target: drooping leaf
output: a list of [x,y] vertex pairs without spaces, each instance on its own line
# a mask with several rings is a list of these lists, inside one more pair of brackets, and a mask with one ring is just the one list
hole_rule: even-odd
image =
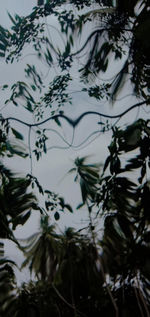
[[72,207],[68,204],[65,204],[64,207],[69,211],[72,213],[73,213]]
[[24,138],[22,134],[15,129],[13,128],[11,128],[12,132],[17,139],[23,140]]

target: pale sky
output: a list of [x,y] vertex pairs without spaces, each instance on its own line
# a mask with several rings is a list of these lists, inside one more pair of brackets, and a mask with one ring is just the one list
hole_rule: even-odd
[[[70,203],[74,209],[74,213],[73,215],[67,212],[61,216],[61,219],[58,223],[59,227],[72,226],[78,228],[84,227],[88,220],[85,210],[75,211],[75,207],[81,202],[81,198],[79,186],[73,182],[74,178],[74,175],[66,176],[68,171],[73,165],[73,161],[77,156],[92,155],[91,162],[100,161],[102,162],[106,156],[108,140],[108,136],[102,136],[90,144],[89,146],[82,150],[78,151],[74,149],[64,150],[50,150],[47,155],[44,155],[42,160],[38,163],[33,159],[33,172],[38,178],[43,186],[65,197],[66,203]],[[4,27],[10,27],[10,22],[7,14],[7,10],[12,16],[15,12],[20,15],[26,15],[30,13],[34,5],[36,5],[36,0],[4,0],[6,1],[1,1],[0,22]],[[0,62],[1,74],[3,74],[0,78],[0,85],[7,83],[11,85],[16,81],[24,79],[23,69],[27,62],[34,63],[34,58],[29,60],[25,58],[21,63],[15,64],[17,63],[6,65],[1,58]],[[73,105],[68,107],[67,112],[70,117],[74,118],[88,108],[91,109],[91,99],[90,101],[82,94],[74,94]],[[20,238],[24,238],[28,236],[38,229],[39,221],[39,214],[35,212],[24,227],[19,226],[16,231],[16,236]],[[81,122],[81,125],[76,132],[75,145],[81,143],[93,129],[92,125],[95,125],[95,118],[91,118]],[[18,173],[25,175],[30,172],[30,160],[15,158],[11,160],[5,160],[8,166]],[[14,116],[27,121],[32,119],[23,109],[21,110],[9,104],[3,111],[3,116]],[[14,246],[12,242],[6,244],[6,253],[20,265],[23,260],[22,254]],[[66,139],[71,141],[72,132],[71,128],[65,124],[61,132]],[[62,142],[53,134],[49,136],[52,140],[52,144],[63,146]],[[22,273],[17,272],[17,275],[20,282],[28,278],[28,274],[26,270]],[[27,137],[27,131],[24,127],[17,125],[15,127]],[[1,98],[0,108],[3,108],[3,102]],[[95,104],[95,110],[98,110],[99,105]],[[52,19],[50,23],[54,23]],[[96,117],[96,122],[98,121]]]
[[[95,160],[102,162],[106,156],[107,151],[108,137],[107,136],[102,136],[83,150],[78,151],[74,149],[64,150],[57,150],[59,149],[50,150],[47,155],[43,155],[43,159],[37,163],[34,159],[33,166],[33,172],[40,180],[44,187],[48,188],[57,192],[65,196],[67,201],[75,207],[78,203],[78,198],[80,194],[79,188],[80,187],[73,183],[74,175],[66,177],[61,181],[64,176],[71,167],[72,167],[73,161],[77,156],[82,156],[92,154],[91,161],[95,162]],[[6,0],[1,7],[0,16],[2,25],[9,26],[9,19],[7,16],[7,10],[12,16],[15,12],[20,15],[29,14],[32,8],[36,3],[36,1],[10,0]],[[29,59],[25,58],[18,64],[14,63],[14,64],[5,65],[3,61],[0,61],[1,72],[4,75],[0,79],[0,84],[9,83],[11,84],[18,80],[23,80],[24,76],[23,69],[27,62],[34,63],[34,57],[29,57]],[[93,102],[92,107],[101,111],[105,108],[94,101],[88,99],[84,94],[76,93],[73,97],[73,106],[66,106],[66,112],[70,117],[74,118],[79,114],[90,108],[91,110],[91,103]],[[87,118],[81,122],[76,131],[74,145],[80,144],[95,128],[95,120],[98,121],[96,117]],[[3,110],[3,116],[14,116],[31,122],[31,116],[24,110],[11,105],[10,105]],[[30,172],[30,164],[29,160],[24,160],[15,158],[11,161],[11,165],[16,171],[21,173]],[[72,134],[72,130],[68,125],[64,123],[63,128],[59,130],[67,140],[71,140]],[[49,135],[52,145],[65,146],[62,141],[52,133]],[[27,136],[27,129],[18,124],[17,126],[19,131],[21,131]],[[27,225],[26,227],[16,231],[23,233],[25,229],[25,236],[29,230]],[[66,225],[70,223],[68,212],[63,222],[67,224]],[[74,217],[71,216],[71,225],[74,226],[73,219]],[[74,83],[74,85],[78,86],[77,78]],[[56,21],[51,21],[49,22],[53,23]],[[52,81],[50,77],[48,81]],[[50,127],[54,127],[54,125],[50,125]],[[3,104],[0,105],[2,108]],[[29,4],[27,8],[27,3]]]
[[[46,188],[56,192],[65,197],[65,201],[71,204],[75,210],[75,208],[81,201],[79,186],[73,182],[74,176],[72,175],[64,177],[69,169],[73,167],[73,160],[78,156],[83,156],[92,154],[91,159],[90,157],[91,162],[103,162],[108,153],[107,147],[110,141],[110,133],[105,135],[101,135],[87,147],[79,151],[73,149],[65,150],[51,149],[37,164],[36,160],[33,160],[33,173],[40,181],[42,185]],[[125,99],[120,106],[120,102],[115,105],[115,109],[110,105],[101,103],[97,103],[93,100],[85,98],[84,94],[75,93],[73,100],[73,105],[66,108],[66,112],[70,117],[74,118],[81,113],[92,108],[97,111],[111,113],[120,113],[124,107],[128,107],[128,103]],[[33,6],[36,5],[37,0],[1,0],[0,19],[2,26],[8,27],[10,24],[7,14],[7,10],[10,14],[28,15],[31,11]],[[0,85],[8,83],[11,84],[16,81],[25,79],[24,78],[23,68],[29,60],[25,58],[20,64],[5,65],[2,59],[0,62],[0,66],[1,70]],[[70,226],[77,227],[84,227],[87,217],[85,211],[79,210],[81,211],[75,211],[73,215],[70,215],[69,212],[61,216],[61,219],[58,223],[60,227]],[[75,139],[75,145],[80,143],[89,134],[97,128],[96,124],[99,119],[95,117],[90,117],[82,121],[76,132]],[[20,238],[25,238],[37,230],[39,216],[34,213],[32,217],[24,227],[20,226],[16,232],[16,236]],[[30,162],[27,158],[26,160],[15,158],[11,161],[11,167],[8,159],[6,163],[18,173],[25,174],[30,173]],[[4,115],[9,116],[16,116],[19,118],[27,121],[31,119],[25,111],[9,105],[4,111]],[[18,263],[21,263],[23,257],[18,251],[14,251],[13,245],[8,244],[7,247],[7,253],[17,259]],[[72,131],[70,127],[64,124],[61,132],[67,139],[71,140]],[[56,144],[60,146],[65,146],[53,133],[50,136],[52,144]],[[133,120],[136,118],[137,112],[135,112],[125,118]],[[23,129],[22,131],[27,138],[27,130],[18,125],[16,128]],[[25,275],[18,275],[21,280],[27,277]],[[34,58],[30,58],[30,62],[34,63]],[[4,106],[1,100],[0,108]],[[132,98],[130,98],[129,106],[132,102]],[[54,19],[49,22],[54,23]],[[76,79],[75,86],[77,86],[77,81]],[[112,72],[111,68],[108,72]]]

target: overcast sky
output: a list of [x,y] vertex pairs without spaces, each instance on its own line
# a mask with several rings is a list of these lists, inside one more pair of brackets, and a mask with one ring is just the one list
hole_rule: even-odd
[[[73,182],[74,178],[74,175],[67,176],[68,170],[73,167],[73,160],[78,156],[82,156],[92,154],[91,161],[104,161],[107,152],[108,136],[102,136],[83,150],[78,151],[74,149],[64,150],[53,149],[48,152],[38,164],[35,159],[33,162],[33,172],[38,178],[43,186],[46,188],[56,192],[65,197],[65,201],[71,204],[74,209],[74,214],[73,216],[66,212],[66,214],[61,216],[61,219],[58,224],[60,228],[64,228],[66,226],[71,226],[79,228],[84,227],[87,223],[88,219],[85,211],[75,211],[75,207],[81,202],[81,198],[79,186]],[[1,25],[7,28],[11,25],[7,12],[9,12],[12,16],[16,13],[19,15],[26,15],[30,13],[32,9],[32,7],[36,5],[36,0],[7,0],[1,1],[0,20]],[[24,73],[23,69],[27,62],[34,63],[34,58],[28,59],[24,58],[21,63],[6,65],[2,59],[0,61],[1,72],[0,85],[7,83],[11,85],[18,80],[24,80]],[[82,94],[74,94],[73,105],[69,108],[67,113],[70,117],[74,118],[86,109],[91,109],[91,99],[90,101]],[[78,145],[80,143],[94,130],[96,118],[91,118],[89,122],[88,118],[81,122],[81,126],[76,130],[74,145]],[[39,215],[35,213],[24,227],[20,226],[16,231],[16,236],[20,238],[24,238],[28,236],[38,229],[39,221]],[[25,175],[30,172],[30,161],[17,158],[12,159],[14,160],[6,160],[6,164],[16,172]],[[3,116],[12,116],[17,117],[26,121],[31,120],[30,116],[23,109],[21,110],[9,104],[3,111]],[[12,243],[8,243],[6,246],[6,253],[12,258],[16,260],[19,265],[22,263],[23,257],[20,252],[16,250]],[[68,125],[64,124],[61,133],[70,142],[72,135],[72,130]],[[49,135],[53,145],[65,146],[59,138],[54,134]],[[20,281],[26,279],[28,275],[26,271],[22,274],[16,273]],[[16,128],[27,136],[27,129],[17,124]],[[1,98],[0,108],[3,108],[3,99]],[[51,18],[50,23],[55,23],[55,21]],[[74,87],[77,86],[77,79],[74,83]],[[95,109],[98,110],[98,106],[95,102]],[[53,79],[49,78],[49,82]],[[46,71],[44,68],[42,72]]]
[[[55,149],[48,152],[39,163],[33,162],[33,172],[40,180],[45,187],[55,191],[65,196],[67,201],[75,207],[78,203],[78,198],[80,201],[80,195],[79,186],[73,183],[74,176],[64,177],[73,164],[73,160],[78,156],[82,156],[92,154],[91,161],[104,161],[107,152],[108,136],[101,136],[101,137],[84,149],[79,151],[74,149],[62,150]],[[36,1],[14,0],[12,1],[8,0],[2,3],[0,14],[1,20],[1,24],[7,27],[11,24],[10,23],[7,13],[8,11],[12,16],[15,12],[20,15],[25,15],[30,13],[34,5],[36,5]],[[30,57],[29,59],[25,58],[18,64],[14,63],[14,64],[5,65],[3,61],[1,61],[1,72],[3,75],[0,80],[0,84],[8,83],[13,84],[15,81],[24,79],[24,67],[27,62],[33,63],[35,58]],[[84,94],[76,93],[73,97],[73,105],[66,108],[66,112],[70,117],[74,118],[79,114],[92,107],[92,109],[103,111],[104,107],[98,103],[94,102],[92,106],[92,100],[88,100]],[[74,145],[78,145],[92,132],[97,128],[95,124],[98,120],[97,117],[85,118],[78,127],[75,136]],[[25,111],[12,105],[10,105],[3,110],[3,116],[14,116],[27,121],[31,119]],[[13,168],[18,172],[24,173],[25,171],[30,173],[30,160],[15,159],[11,163]],[[60,133],[70,142],[72,135],[72,128],[65,124],[64,123]],[[61,140],[53,133],[49,135],[52,145],[65,146]],[[22,227],[16,231],[21,233],[21,235],[26,234],[30,231],[26,225],[22,231]],[[62,217],[62,222],[68,224],[70,223],[68,214],[66,217]],[[17,125],[18,130],[22,129],[23,133],[27,135],[27,129],[19,125]],[[73,86],[78,86],[77,79],[75,80]],[[56,23],[52,18],[48,23]],[[74,217],[71,216],[72,225],[74,225],[73,220]],[[53,34],[50,34],[54,36],[54,30],[52,30]],[[53,79],[49,78],[50,82]]]
[[[61,150],[55,149],[51,150],[37,163],[33,159],[33,172],[38,178],[43,186],[46,188],[56,192],[65,197],[66,202],[70,203],[75,208],[81,201],[79,186],[73,182],[74,175],[66,176],[69,169],[73,167],[73,160],[78,156],[91,155],[91,162],[103,162],[108,152],[107,146],[108,146],[110,139],[110,133],[104,135],[101,134],[98,138],[85,148],[78,151],[72,148],[67,150]],[[68,115],[73,118],[88,109],[94,109],[102,112],[117,113],[128,106],[127,101],[115,104],[115,110],[112,106],[96,102],[85,98],[84,94],[76,93],[73,98],[73,105],[68,107],[66,110]],[[7,0],[1,1],[0,20],[1,25],[8,28],[10,25],[10,21],[7,14],[7,10],[12,16],[15,12],[20,15],[26,15],[30,13],[32,9],[32,7],[36,5],[37,0]],[[24,67],[28,61],[25,57],[20,64],[5,65],[2,59],[0,60],[1,74],[0,85],[7,83],[11,84],[18,80],[24,80]],[[91,132],[95,130],[98,119],[93,116],[82,121],[76,132],[75,136],[74,145],[81,143]],[[82,211],[75,211],[73,216],[68,213],[62,216],[59,222],[59,227],[70,226],[80,227],[84,226],[87,219],[85,212],[81,210]],[[38,229],[39,216],[34,213],[34,214],[28,222],[26,226],[17,228],[16,236],[22,238],[28,236]],[[30,162],[27,158],[26,160],[15,158],[11,162],[11,168],[17,172],[24,174],[30,173]],[[26,121],[31,120],[26,111],[18,109],[10,104],[3,112],[5,116],[15,116]],[[72,136],[72,129],[66,124],[64,124],[61,133],[69,142]],[[14,253],[13,247],[9,245],[6,250],[11,256],[15,254],[15,258],[17,258],[20,264],[22,260],[22,257],[19,252]],[[60,139],[56,137],[54,133],[50,133],[50,137],[51,143],[60,146],[65,146]],[[27,130],[21,126],[17,125],[18,130],[20,129],[27,137]],[[135,112],[131,115],[133,120],[137,117],[137,112]],[[78,78],[74,82],[74,87],[78,87]],[[55,21],[51,18],[50,23],[55,23]],[[30,58],[30,62],[34,62],[34,58]],[[2,98],[0,107],[3,107]],[[10,163],[8,159],[7,161],[8,167]],[[130,98],[130,105],[132,102],[132,98]],[[43,72],[47,71],[43,67]],[[51,77],[47,79],[51,82]],[[26,278],[24,275],[22,278]]]

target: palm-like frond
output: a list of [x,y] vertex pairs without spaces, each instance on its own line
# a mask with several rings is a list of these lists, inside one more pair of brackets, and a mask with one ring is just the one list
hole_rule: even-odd
[[15,262],[8,259],[4,257],[4,246],[3,242],[0,242],[0,316],[7,316],[7,310],[10,312],[11,309],[15,300],[15,276],[12,265],[13,266],[16,265]]
[[76,172],[75,181],[79,181],[80,185],[83,203],[85,203],[86,199],[88,198],[92,200],[96,197],[97,192],[97,188],[99,181],[99,176],[100,168],[101,164],[86,164],[86,159],[87,161],[88,157],[83,157],[81,158],[76,158],[74,163],[75,167],[76,168],[71,169],[68,173]]
[[97,268],[98,254],[97,250],[95,246],[88,237],[77,232],[74,229],[69,227],[65,231],[61,236],[61,245],[62,243],[60,260],[59,264],[59,268],[57,272],[56,281],[66,295],[70,302],[74,301],[79,300],[80,297],[87,298],[90,294],[94,293],[98,286],[98,290],[102,282],[101,275]]
[[84,14],[82,18],[84,18],[86,20],[88,18],[92,17],[93,19],[97,17],[102,15],[103,14],[111,14],[115,12],[116,10],[116,8],[111,6],[109,7],[105,7],[96,9],[90,10],[88,12]]
[[43,229],[23,242],[25,242],[29,243],[24,247],[22,247],[22,249],[26,258],[22,265],[22,268],[28,265],[31,273],[34,272],[37,278],[44,280],[47,280],[52,281],[54,278],[54,276],[58,262],[59,255],[60,249],[60,244],[59,237],[54,231],[54,226],[49,225],[47,216],[45,216],[41,218],[41,229]]
[[12,238],[13,236],[12,232],[10,228],[10,224],[12,224],[12,229],[14,230],[18,224],[23,224],[27,221],[30,216],[32,209],[38,209],[37,204],[36,198],[34,194],[28,191],[30,183],[28,179],[16,177],[7,169],[1,165],[0,168],[1,185],[0,188],[0,212],[1,218],[0,229],[1,227],[0,234],[0,238]]
[[[109,167],[110,175],[103,178],[101,184],[101,197],[100,201],[102,209],[105,214],[104,227],[104,233],[100,244],[102,248],[101,260],[103,264],[105,274],[108,274],[118,290],[127,283],[127,286],[132,288],[133,282],[138,286],[138,291],[141,295],[146,309],[148,310],[149,303],[150,277],[150,240],[149,223],[150,187],[147,175],[149,168],[148,163],[145,167],[145,162],[149,161],[150,153],[150,134],[149,121],[139,120],[128,126],[123,130],[116,128],[112,142],[109,148],[110,154],[104,166],[104,170]],[[123,155],[138,149],[133,156],[122,167],[120,163]],[[134,180],[129,176],[133,176],[132,171],[134,171]]]

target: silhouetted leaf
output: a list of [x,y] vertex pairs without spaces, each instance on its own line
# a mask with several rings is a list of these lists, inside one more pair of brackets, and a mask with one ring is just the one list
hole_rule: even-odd
[[54,217],[57,222],[60,218],[60,216],[58,212],[55,212]]
[[13,128],[11,128],[12,132],[17,139],[23,140],[24,139],[23,135]]

